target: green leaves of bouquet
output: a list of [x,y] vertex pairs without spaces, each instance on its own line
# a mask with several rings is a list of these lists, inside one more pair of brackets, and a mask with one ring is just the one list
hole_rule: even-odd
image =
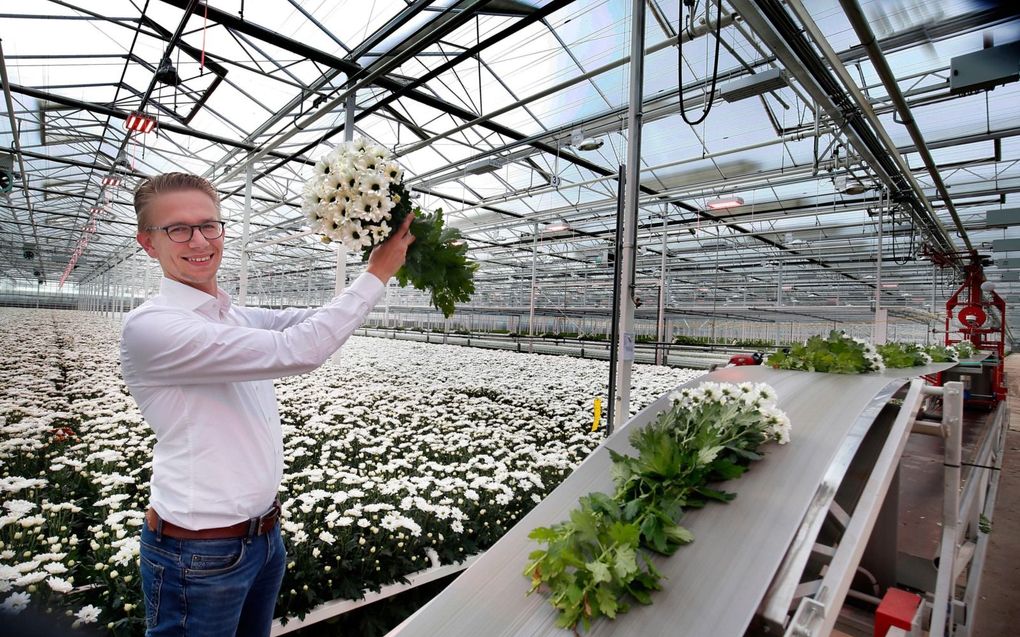
[[926,365],[933,361],[932,357],[928,355],[920,345],[908,343],[889,343],[877,346],[877,348],[887,368],[905,368],[917,366]]
[[[405,288],[409,282],[416,289],[430,292],[432,305],[441,310],[446,318],[454,313],[456,303],[469,301],[474,291],[473,276],[479,265],[467,259],[467,247],[458,229],[445,226],[442,210],[438,209],[432,213],[425,212],[419,207],[414,207],[415,218],[411,225],[411,231],[416,240],[409,248],[404,266],[395,274],[399,285]],[[412,211],[408,194],[402,184],[392,184],[389,190],[401,199],[393,211],[393,223],[395,228],[400,226],[408,213]],[[364,255],[366,261],[373,248],[365,248]]]
[[856,374],[882,370],[884,366],[881,356],[872,345],[863,340],[853,338],[840,331],[834,330],[827,337],[813,336],[804,343],[792,346],[788,352],[779,351],[769,356],[766,363],[773,368],[831,373]]
[[639,455],[635,457],[610,451],[615,494],[593,493],[579,499],[580,507],[571,511],[568,522],[534,529],[528,536],[548,547],[531,553],[524,574],[531,579],[531,593],[544,586],[550,590],[549,602],[560,611],[557,626],[576,630],[579,624],[588,629],[594,619],[603,616],[611,619],[628,610],[630,600],[650,605],[652,592],[661,588],[662,575],[650,561],[650,553],[671,556],[679,547],[695,540],[692,534],[677,522],[685,509],[702,507],[710,500],[728,502],[734,495],[706,487],[709,483],[740,477],[750,462],[761,458],[756,449],[768,440],[789,441],[789,419],[774,406],[775,392],[768,385],[703,383],[699,388],[676,391],[672,408],[664,412],[655,423],[631,433],[629,440]]
[[973,357],[978,352],[977,348],[969,341],[962,341],[953,345],[953,348],[960,359]]
[[416,216],[410,230],[417,240],[408,248],[406,264],[397,274],[398,283],[405,288],[408,283],[431,294],[431,303],[449,317],[454,313],[455,303],[468,301],[474,291],[473,276],[478,265],[466,257],[467,248],[457,230],[445,226],[441,209],[431,214],[412,204],[403,182],[403,170],[386,149],[360,139],[340,144],[318,162],[304,186],[302,208],[313,230],[321,235],[324,242],[339,241],[351,252],[360,252],[366,260],[373,249],[392,235],[412,210]]
[[958,360],[957,353],[954,349],[941,345],[930,345],[925,350],[925,351],[934,363],[955,362]]

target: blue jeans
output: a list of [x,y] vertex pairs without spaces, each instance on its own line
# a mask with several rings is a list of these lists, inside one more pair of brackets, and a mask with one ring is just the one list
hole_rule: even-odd
[[146,614],[146,637],[228,637],[269,636],[276,600],[285,570],[286,556],[278,524],[266,535],[244,538],[208,540],[182,540],[158,535],[143,524],[140,550],[141,576]]

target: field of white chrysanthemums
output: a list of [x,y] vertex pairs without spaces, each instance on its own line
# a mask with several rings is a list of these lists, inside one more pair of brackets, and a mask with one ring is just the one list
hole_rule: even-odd
[[[606,362],[354,337],[334,360],[311,374],[276,381],[284,428],[287,467],[281,488],[289,566],[278,603],[277,617],[299,616],[320,603],[339,598],[355,599],[403,576],[483,551],[553,488],[596,446],[603,434],[591,432],[593,399],[607,394],[608,367]],[[115,634],[142,634],[144,619],[138,573],[138,530],[147,501],[153,435],[124,386],[119,369],[119,321],[81,312],[0,308],[0,610],[14,613],[30,605],[80,624],[97,623]],[[702,372],[638,365],[634,370],[633,411]]]

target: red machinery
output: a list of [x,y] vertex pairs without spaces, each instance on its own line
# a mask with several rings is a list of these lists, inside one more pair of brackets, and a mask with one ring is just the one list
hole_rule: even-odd
[[[965,281],[946,302],[945,335],[945,345],[949,346],[965,340],[970,341],[977,349],[994,352],[997,358],[997,364],[993,371],[991,379],[992,402],[1003,400],[1006,394],[1006,388],[1004,382],[1004,363],[1006,334],[1005,309],[1005,301],[992,290],[982,290],[982,284],[986,281],[980,262],[965,266]],[[992,307],[998,311],[998,317],[990,317]],[[958,328],[954,326],[954,318],[960,323]],[[954,338],[957,334],[961,338]]]
[[737,366],[760,365],[763,361],[763,356],[759,353],[754,353],[752,354],[738,354],[731,357],[727,366]]

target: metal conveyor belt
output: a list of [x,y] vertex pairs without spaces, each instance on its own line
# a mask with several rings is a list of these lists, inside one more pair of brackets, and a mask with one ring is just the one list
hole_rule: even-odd
[[[738,494],[734,501],[687,512],[682,522],[696,538],[670,558],[655,556],[655,565],[664,575],[663,590],[654,594],[652,606],[631,605],[631,610],[614,621],[595,622],[588,635],[740,636],[747,630],[822,484],[840,472],[839,463],[846,464],[886,403],[914,376],[946,370],[953,364],[936,364],[921,368],[855,376],[786,371],[751,366],[722,369],[689,382],[689,387],[705,382],[765,382],[777,389],[779,407],[786,411],[793,424],[791,444],[765,446],[765,459],[754,464],[745,477],[725,483],[725,489]],[[581,496],[593,491],[612,492],[608,447],[622,453],[635,453],[627,439],[630,429],[650,422],[669,402],[665,394],[618,430],[545,499],[438,596],[389,634],[398,637],[546,635],[560,637],[570,633],[555,627],[556,614],[543,594],[526,595],[530,581],[522,575],[528,554],[539,546],[527,537],[531,529],[564,521]]]

